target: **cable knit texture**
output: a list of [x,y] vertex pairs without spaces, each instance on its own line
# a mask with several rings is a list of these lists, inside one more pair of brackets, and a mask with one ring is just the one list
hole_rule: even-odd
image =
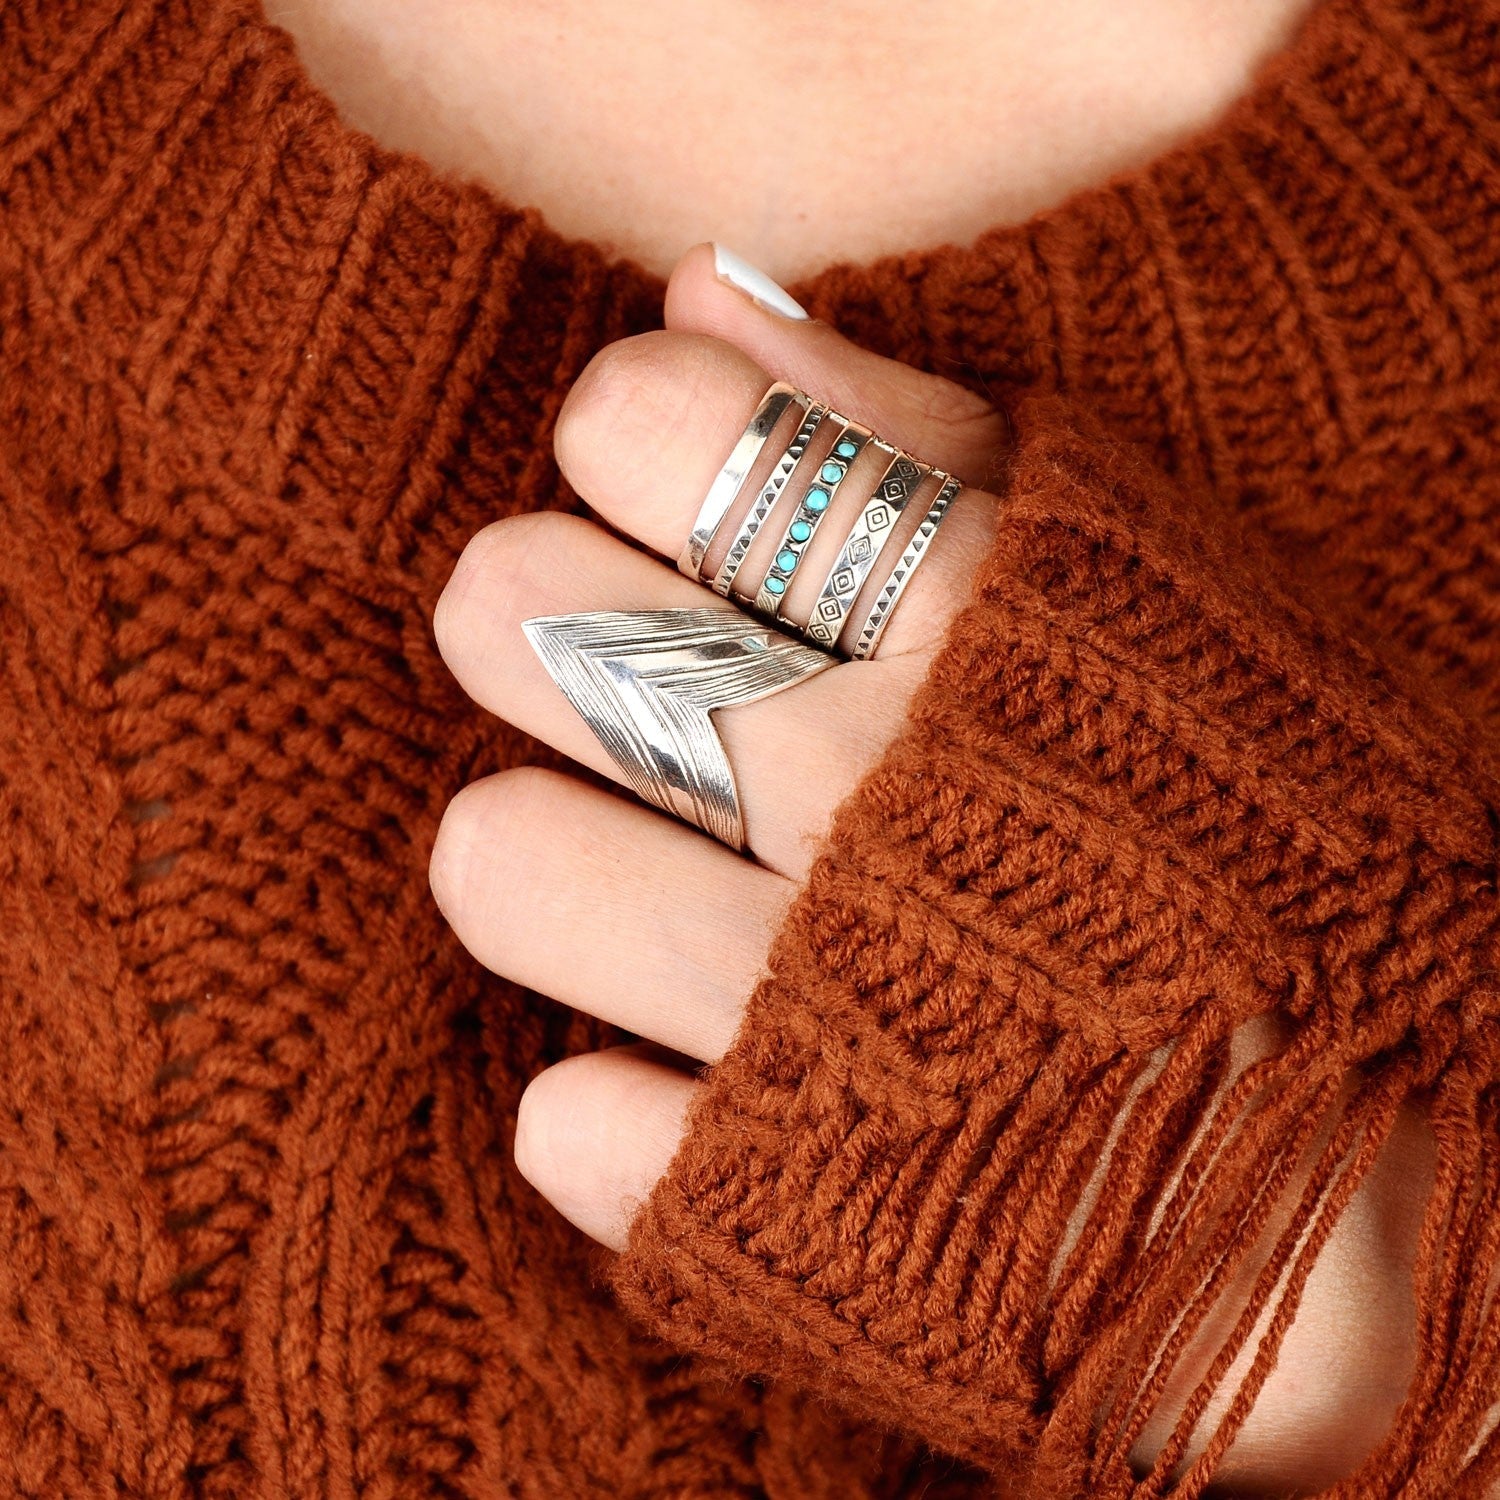
[[[431,607],[465,539],[497,514],[579,506],[550,455],[558,404],[595,350],[660,322],[660,281],[344,127],[249,0],[3,0],[0,15],[0,1051],[0,1491],[6,1495],[712,1497],[716,1500],[1202,1493],[1270,1365],[1311,1265],[1405,1106],[1426,1112],[1437,1149],[1413,1280],[1418,1354],[1409,1397],[1347,1496],[1480,1496],[1500,1473],[1484,1410],[1500,1383],[1500,1006],[1495,975],[1500,784],[1500,371],[1500,23],[1479,0],[1325,0],[1234,109],[1186,145],[1019,227],[807,278],[792,295],[862,344],[982,389],[1014,413],[1016,449],[986,480],[1003,495],[1000,532],[891,751],[843,806],[677,1156],[617,1261],[587,1246],[515,1174],[510,1151],[518,1094],[542,1066],[613,1039],[607,1028],[480,972],[437,917],[424,872],[441,807],[471,777],[551,753],[472,708],[436,656]],[[1205,1325],[1257,1244],[1253,1291],[1221,1326],[1225,1365],[1245,1346],[1245,1395],[1187,1467],[1181,1431],[1148,1476],[1125,1457],[1190,1329]],[[1256,1017],[1277,1029],[1253,1067],[1229,1069],[1228,1040]]]

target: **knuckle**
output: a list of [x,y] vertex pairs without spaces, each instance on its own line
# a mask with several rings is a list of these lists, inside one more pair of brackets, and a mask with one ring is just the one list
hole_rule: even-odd
[[513,1155],[517,1168],[523,1177],[545,1196],[552,1177],[549,1146],[551,1134],[549,1113],[551,1105],[550,1090],[543,1082],[550,1068],[531,1081],[519,1099],[514,1138]]
[[665,385],[670,385],[681,363],[685,336],[666,330],[653,330],[614,341],[595,354],[577,377],[558,415],[558,430],[584,422],[617,417],[628,419],[642,401],[648,401]]
[[577,1077],[577,1064],[584,1059],[575,1057],[553,1065],[532,1079],[520,1098],[515,1129],[513,1156],[520,1174],[546,1197],[555,1197],[569,1169],[566,1126],[574,1111],[578,1089],[584,1081]]
[[503,927],[506,897],[523,883],[517,877],[540,828],[548,828],[563,775],[545,768],[528,766],[505,770],[462,788],[448,804],[438,829],[429,863],[429,884],[440,910],[465,944],[479,921],[492,930]]
[[996,408],[987,400],[963,387],[944,382],[942,386],[931,391],[927,401],[929,419],[952,435],[971,440],[1000,430],[1002,421]]
[[683,411],[722,368],[722,353],[708,337],[665,330],[654,330],[619,340],[597,353],[576,379],[559,413],[554,430],[554,453],[566,478],[582,494],[596,493],[605,485],[631,484],[630,465],[648,462]]
[[937,461],[969,483],[984,483],[993,457],[1005,444],[1007,428],[1004,416],[988,399],[945,378],[934,376],[915,385],[909,395],[917,427],[936,435],[936,445],[943,450]]
[[540,581],[555,577],[577,552],[578,530],[591,524],[581,517],[545,511],[520,514],[492,522],[473,536],[463,550],[434,608],[433,630],[441,655],[450,660],[473,644],[476,632],[491,629],[498,609],[512,614],[532,597],[542,598]]
[[935,405],[939,403],[945,408],[948,422],[962,430],[978,423],[994,423],[1000,414],[990,400],[967,387],[940,376],[941,390],[934,394]]

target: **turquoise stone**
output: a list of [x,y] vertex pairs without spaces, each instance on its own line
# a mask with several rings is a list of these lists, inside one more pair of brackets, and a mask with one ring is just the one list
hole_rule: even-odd
[[789,534],[792,540],[799,543],[804,542],[811,536],[812,527],[806,520],[794,520],[790,528]]
[[820,472],[821,479],[828,483],[836,483],[842,477],[843,471],[842,467],[835,463],[830,462],[824,464]]
[[846,439],[838,443],[835,449],[835,453],[845,458],[852,458],[858,451],[857,446],[854,442]]
[[795,567],[798,560],[798,554],[790,550],[782,550],[776,557],[775,566],[783,572],[791,572]]
[[808,511],[816,513],[824,510],[827,506],[830,498],[827,491],[815,488],[808,491],[803,501],[803,505]]
[[779,595],[784,592],[786,585],[784,580],[774,576],[766,577],[764,584],[767,591],[775,595]]

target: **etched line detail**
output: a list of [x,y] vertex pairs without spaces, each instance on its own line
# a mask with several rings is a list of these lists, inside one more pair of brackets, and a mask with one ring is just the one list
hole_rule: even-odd
[[826,404],[814,402],[808,409],[806,417],[763,485],[712,582],[712,587],[719,596],[728,597],[734,579],[764,521],[774,507],[819,425],[830,414]]
[[852,661],[866,659],[872,655],[895,606],[927,549],[932,537],[962,486],[958,479],[949,475],[880,591],[850,653]]
[[804,635],[831,650],[842,631],[855,598],[894,528],[895,522],[932,469],[898,450],[855,522],[813,606]]

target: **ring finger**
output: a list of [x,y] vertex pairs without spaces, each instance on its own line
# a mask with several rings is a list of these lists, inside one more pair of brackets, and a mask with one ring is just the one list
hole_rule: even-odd
[[440,829],[428,874],[437,903],[464,946],[486,967],[516,982],[701,1061],[714,1061],[726,1050],[794,885],[667,815],[626,801],[573,777],[537,767],[521,767],[471,783],[450,803]]

